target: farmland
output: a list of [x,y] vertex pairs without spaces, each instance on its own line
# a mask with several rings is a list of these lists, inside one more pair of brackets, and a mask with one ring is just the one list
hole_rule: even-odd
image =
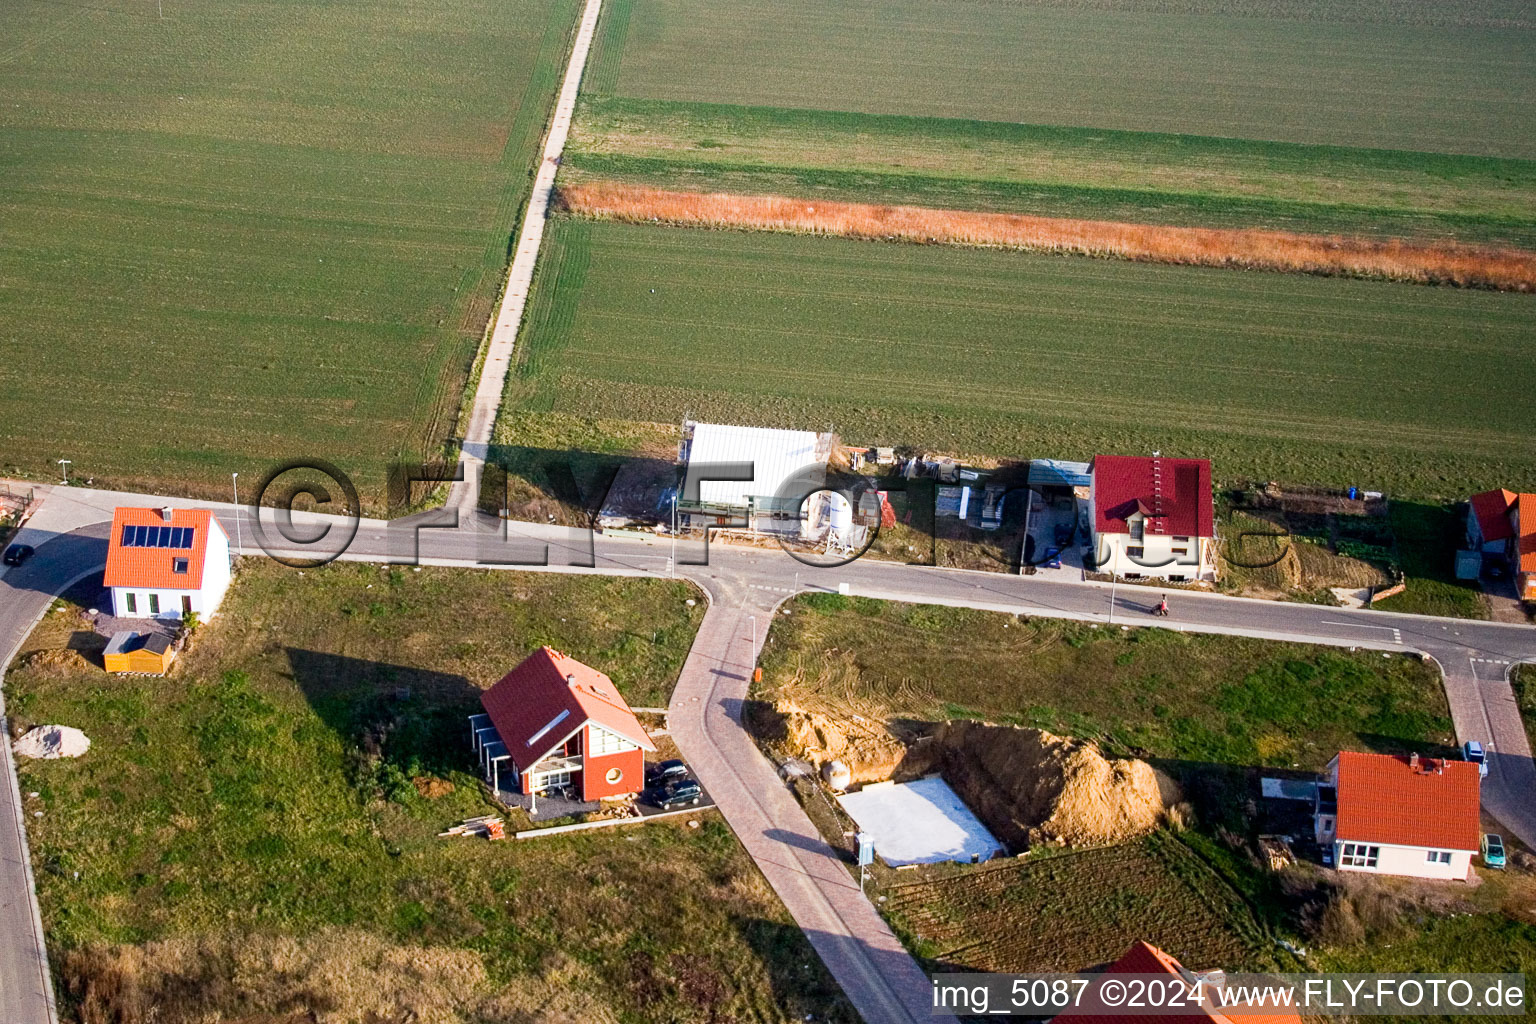
[[529,0],[515,9],[479,0],[354,5],[328,0],[306,6],[166,0],[162,22],[153,3],[108,0],[87,5],[11,4],[0,57],[0,347],[0,471],[38,477],[70,457],[74,476],[140,489],[224,496],[232,470],[258,474],[273,462],[303,456],[331,459],[377,494],[389,459],[439,453],[452,433],[463,382],[501,283],[510,233],[528,191],[537,145],[574,24],[576,0]]
[[971,456],[1087,458],[1097,451],[1161,450],[1212,458],[1222,479],[1271,479],[1374,487],[1402,496],[1460,496],[1498,479],[1515,488],[1536,482],[1536,449],[1521,411],[1536,379],[1529,360],[1510,360],[1536,337],[1536,308],[1526,296],[1012,253],[568,221],[552,223],[530,306],[518,373],[509,386],[509,410],[664,423],[693,417],[799,428],[832,423],[851,444],[920,444]]
[[1442,4],[1419,0],[1383,5],[1360,0],[1339,4],[1310,0],[1267,0],[1238,7],[1223,0],[1179,0],[1150,11],[1134,0],[972,0],[815,3],[811,0],[749,0],[724,6],[697,0],[650,0],[613,12],[594,61],[593,91],[634,98],[1055,125],[1513,157],[1536,158],[1536,116],[1527,99],[1536,89],[1536,26],[1527,7],[1512,0]]
[[481,690],[538,644],[551,644],[606,670],[635,704],[664,703],[691,643],[701,610],[685,606],[692,589],[666,582],[340,564],[301,575],[269,563],[247,561],[218,618],[201,629],[173,675],[163,679],[121,678],[103,687],[101,670],[65,648],[86,648],[74,605],[46,617],[6,682],[10,714],[19,722],[67,722],[85,730],[94,743],[82,760],[23,763],[29,830],[50,949],[72,1019],[181,1022],[314,1013],[325,1020],[574,1020],[651,1022],[714,1018],[774,1022],[854,1019],[820,962],[723,822],[706,812],[696,821],[504,843],[434,838],[448,823],[492,811],[475,776],[463,729]]
[[1177,954],[1188,966],[1264,969],[1274,966],[1261,929],[1239,896],[1175,838],[1161,831],[1138,841],[1115,847],[1068,852],[1029,861],[915,883],[897,882],[886,888],[886,912],[906,941],[927,959],[959,970],[994,972],[1072,972],[1117,959],[1135,937]]
[[1536,247],[1536,164],[1534,160],[1438,154],[1088,128],[588,96],[581,106],[561,175],[566,183],[610,179],[670,189],[763,194],[1183,226],[1248,227],[1304,232],[1455,240],[1468,243]]

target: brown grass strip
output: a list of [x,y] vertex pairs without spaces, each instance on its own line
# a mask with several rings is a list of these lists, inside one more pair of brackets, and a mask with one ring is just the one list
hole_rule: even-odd
[[1213,229],[798,199],[785,197],[677,192],[611,182],[562,185],[558,199],[566,210],[593,218],[719,228],[740,228],[868,239],[1049,251],[1187,265],[1249,268],[1526,292],[1536,291],[1536,253],[1513,249],[1486,249],[1451,243],[1434,244],[1248,229]]

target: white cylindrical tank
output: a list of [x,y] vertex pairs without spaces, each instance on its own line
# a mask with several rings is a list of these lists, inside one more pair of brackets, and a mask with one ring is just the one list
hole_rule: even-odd
[[824,763],[822,771],[825,781],[832,789],[841,791],[846,789],[851,783],[851,772],[847,765],[841,761],[835,760]]
[[831,529],[841,535],[846,535],[852,525],[852,506],[848,500],[843,494],[836,492],[830,492],[828,506]]

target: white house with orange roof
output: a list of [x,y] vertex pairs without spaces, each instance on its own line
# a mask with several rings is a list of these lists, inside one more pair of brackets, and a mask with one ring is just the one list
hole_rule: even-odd
[[1480,772],[1478,764],[1460,760],[1344,751],[1329,762],[1324,783],[1320,784],[1314,835],[1320,846],[1332,850],[1334,865],[1340,870],[1448,880],[1466,880],[1471,870],[1471,857],[1480,850]]
[[179,619],[193,612],[205,621],[215,614],[231,583],[230,538],[209,510],[189,509],[117,507],[114,512],[104,582],[111,594],[113,616],[121,618]]

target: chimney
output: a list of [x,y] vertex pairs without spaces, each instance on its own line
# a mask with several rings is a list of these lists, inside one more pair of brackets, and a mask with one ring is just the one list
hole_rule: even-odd
[[574,686],[576,683],[576,677],[573,672],[566,675],[566,683],[570,686]]
[[1418,752],[1413,752],[1410,756],[1410,768],[1416,771],[1420,769],[1420,758]]
[[161,516],[166,523],[171,523],[173,516],[173,509],[169,506],[164,506],[158,510]]

